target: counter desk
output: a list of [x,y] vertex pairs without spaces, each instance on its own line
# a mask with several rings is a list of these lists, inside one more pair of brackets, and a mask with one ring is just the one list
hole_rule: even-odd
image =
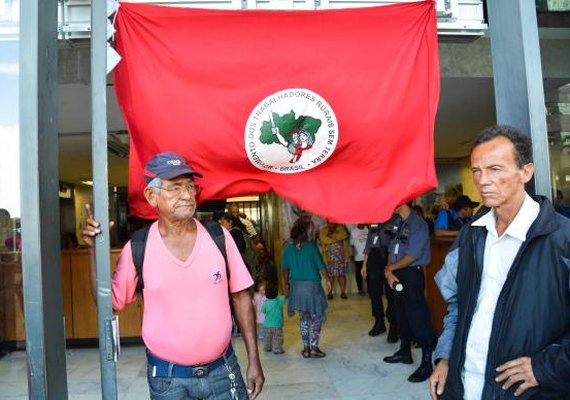
[[[66,340],[79,342],[98,338],[97,317],[97,310],[91,295],[89,277],[89,255],[87,249],[63,250],[61,254],[62,293],[63,297]],[[21,263],[19,254],[3,253],[0,257],[0,319],[2,323],[0,327],[0,342],[13,348],[23,348],[25,344],[25,337]],[[431,319],[435,332],[438,336],[442,332],[443,318],[446,313],[446,306],[434,281],[434,276],[441,267],[448,249],[452,241],[433,238],[431,244],[431,262],[425,267],[426,284],[425,293],[430,310]],[[142,310],[142,301],[136,301],[119,313],[120,329],[121,338],[140,338],[141,332]],[[121,249],[111,249],[111,264],[113,271]]]
[[[97,310],[91,294],[89,276],[89,254],[86,248],[74,250],[62,250],[61,257],[62,295],[63,299],[65,331],[66,339],[77,342],[87,340],[97,339],[98,335],[97,316]],[[8,257],[4,253],[0,259],[0,322],[0,343],[4,342],[4,347],[17,348],[23,348],[25,344],[25,337],[22,282],[22,273],[20,257]],[[141,333],[142,309],[142,302],[136,301],[118,313],[120,325],[120,333],[122,338],[139,338]],[[121,249],[111,249],[111,264],[113,271]]]
[[434,279],[435,274],[440,270],[444,262],[445,257],[449,248],[454,240],[446,239],[432,238],[431,243],[431,260],[424,270],[426,279],[426,284],[425,293],[430,311],[431,320],[434,331],[437,336],[441,334],[443,326],[443,319],[447,312],[447,308]]

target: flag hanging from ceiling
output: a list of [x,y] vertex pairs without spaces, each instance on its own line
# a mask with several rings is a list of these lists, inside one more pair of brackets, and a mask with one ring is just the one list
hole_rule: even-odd
[[122,59],[115,71],[114,80],[118,101],[131,136],[129,194],[132,213],[145,219],[156,215],[142,196],[144,186],[143,167],[156,152],[175,151],[185,156],[191,166],[205,176],[198,181],[203,188],[198,201],[273,191],[307,210],[338,222],[369,222],[386,220],[398,205],[437,187],[433,155],[433,131],[439,93],[439,73],[435,1],[429,1],[363,8],[305,11],[250,10],[210,10],[122,3],[116,18],[116,47]]

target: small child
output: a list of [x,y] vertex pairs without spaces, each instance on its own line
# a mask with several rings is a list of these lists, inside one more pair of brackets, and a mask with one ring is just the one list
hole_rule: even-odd
[[277,286],[267,282],[265,291],[267,299],[261,308],[261,312],[265,314],[265,320],[263,324],[265,333],[264,346],[264,350],[268,352],[273,351],[274,354],[280,354],[284,353],[283,347],[283,306],[285,302],[285,296],[278,296],[278,291]]
[[254,307],[256,312],[256,319],[258,336],[258,340],[264,340],[264,331],[263,324],[265,319],[265,315],[260,311],[263,305],[267,299],[265,293],[265,283],[260,283],[258,290],[254,295],[253,300]]

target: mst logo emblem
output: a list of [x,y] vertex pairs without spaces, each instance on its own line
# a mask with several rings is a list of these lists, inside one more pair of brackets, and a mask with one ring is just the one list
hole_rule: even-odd
[[245,132],[245,146],[248,158],[253,165],[260,169],[278,173],[292,173],[306,171],[319,165],[331,156],[337,144],[338,138],[338,125],[335,114],[329,104],[317,94],[307,89],[297,88],[283,90],[270,95],[261,101],[252,111],[247,121]]

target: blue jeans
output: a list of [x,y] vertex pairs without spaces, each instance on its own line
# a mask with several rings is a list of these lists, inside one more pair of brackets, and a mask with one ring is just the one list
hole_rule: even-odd
[[[209,372],[207,376],[201,377],[180,378],[164,377],[152,377],[152,366],[147,364],[147,377],[149,386],[150,396],[151,400],[181,400],[185,399],[192,400],[248,400],[248,395],[237,359],[234,352],[225,359],[226,363]],[[233,374],[234,378],[235,391],[232,394],[232,381],[229,376]]]

